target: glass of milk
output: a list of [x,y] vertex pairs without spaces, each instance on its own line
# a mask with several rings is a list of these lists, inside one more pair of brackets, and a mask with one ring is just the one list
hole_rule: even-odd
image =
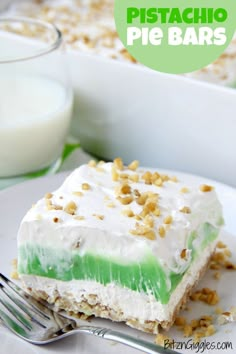
[[0,178],[12,177],[38,171],[56,164],[61,155],[66,137],[69,129],[72,112],[73,94],[69,84],[61,33],[54,25],[35,20],[24,18],[0,18],[0,25]]

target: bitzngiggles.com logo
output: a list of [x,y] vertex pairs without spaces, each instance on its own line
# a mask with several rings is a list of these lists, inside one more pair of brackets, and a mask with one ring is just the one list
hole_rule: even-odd
[[185,73],[194,71],[203,67],[214,61],[226,48],[232,39],[236,26],[236,0],[189,0],[168,0],[115,0],[115,8],[114,12],[116,25],[118,33],[124,45],[132,56],[145,65],[156,70],[169,73]]

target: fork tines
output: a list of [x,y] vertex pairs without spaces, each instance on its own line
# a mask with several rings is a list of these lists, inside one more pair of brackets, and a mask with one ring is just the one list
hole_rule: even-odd
[[30,338],[35,331],[39,332],[40,328],[44,330],[51,328],[55,329],[55,321],[53,313],[49,308],[40,303],[5,276],[2,274],[0,274],[0,318],[8,328],[12,330],[17,334],[26,338]]

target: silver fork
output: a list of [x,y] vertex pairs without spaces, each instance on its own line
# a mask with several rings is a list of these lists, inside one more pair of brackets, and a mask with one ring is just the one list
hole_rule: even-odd
[[164,354],[181,354],[168,348],[165,349],[161,346],[128,335],[123,333],[106,328],[93,326],[81,325],[78,326],[75,320],[66,317],[52,310],[49,306],[38,301],[24,291],[4,275],[0,273],[0,318],[5,325],[7,327],[18,336],[27,341],[33,344],[41,345],[56,341],[63,338],[76,333],[82,333],[97,336],[101,338],[117,342],[151,354],[155,353]]

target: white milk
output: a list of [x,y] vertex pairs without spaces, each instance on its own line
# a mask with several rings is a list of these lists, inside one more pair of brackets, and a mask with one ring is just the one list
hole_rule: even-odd
[[68,132],[72,108],[72,92],[67,90],[63,85],[56,81],[42,76],[18,75],[10,75],[7,73],[0,76],[0,177],[16,176],[28,172],[32,172],[48,166],[54,162],[60,155],[67,132]]

